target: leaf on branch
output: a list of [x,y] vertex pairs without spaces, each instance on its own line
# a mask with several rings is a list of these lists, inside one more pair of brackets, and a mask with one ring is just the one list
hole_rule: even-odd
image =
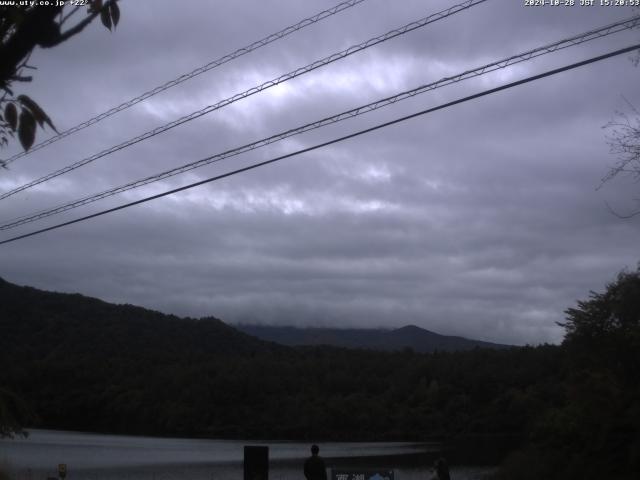
[[90,3],[89,10],[88,8],[88,13],[95,13],[99,12],[102,8],[103,4],[102,0],[92,0]]
[[116,2],[114,2],[116,1],[112,2],[109,8],[110,8],[111,17],[113,22],[114,29],[117,25],[119,21],[120,17],[120,10]]
[[50,118],[38,104],[29,97],[25,95],[20,95],[16,98],[21,102],[21,104],[25,107],[29,109],[33,115],[34,118],[42,128],[45,122],[48,125],[57,133],[57,131]]
[[36,121],[32,113],[27,109],[22,109],[20,116],[20,124],[18,130],[18,136],[21,144],[25,151],[29,150],[29,149],[33,144],[35,139],[36,125]]
[[13,103],[8,103],[5,109],[5,118],[11,129],[15,131],[17,127],[18,118],[17,115],[17,109]]
[[110,30],[111,32],[112,25],[112,21],[111,17],[110,10],[108,7],[107,9],[103,9],[100,13],[101,20],[104,26]]
[[31,82],[33,79],[33,77],[31,76],[24,76],[18,75],[14,75],[11,77],[11,81],[27,82]]

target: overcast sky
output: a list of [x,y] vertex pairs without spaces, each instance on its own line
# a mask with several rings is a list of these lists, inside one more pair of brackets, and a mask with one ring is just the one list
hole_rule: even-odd
[[[225,321],[305,326],[394,327],[413,324],[441,333],[518,344],[562,341],[563,311],[610,281],[622,268],[635,268],[639,255],[640,218],[622,220],[608,212],[607,203],[622,214],[637,208],[638,184],[623,178],[596,189],[616,158],[610,155],[603,126],[630,103],[640,106],[639,71],[628,54],[479,99],[185,192],[0,247],[0,275],[8,281],[63,292],[77,292],[117,303],[130,303],[184,316],[215,316]],[[526,7],[521,0],[492,0],[268,90],[0,202],[0,220],[6,220],[93,193],[236,146],[630,16],[635,10],[622,7]],[[112,34],[98,22],[58,48],[33,52],[34,81],[17,88],[35,99],[62,130],[234,50],[338,3],[330,0],[212,1],[122,0],[122,22]],[[455,4],[456,0],[367,0],[362,4],[173,88],[82,132],[18,160],[0,174],[0,191],[4,192],[120,142],[354,44]],[[4,239],[290,152],[488,88],[639,42],[639,29],[594,41],[416,97],[385,109],[243,155],[43,221],[0,233]],[[20,149],[15,145],[0,152],[5,159]]]

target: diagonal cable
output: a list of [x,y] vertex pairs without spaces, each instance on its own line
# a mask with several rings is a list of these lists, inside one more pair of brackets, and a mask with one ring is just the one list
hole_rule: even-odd
[[152,89],[140,95],[87,120],[33,146],[27,151],[20,152],[5,160],[1,163],[6,166],[18,159],[56,142],[133,106],[155,95],[184,82],[192,78],[283,38],[302,29],[359,4],[367,0],[348,0],[296,23],[266,37],[234,51],[167,82]]
[[262,147],[302,133],[310,131],[379,109],[426,92],[501,69],[566,48],[634,28],[640,25],[640,14],[632,17],[595,29],[497,61],[405,91],[311,123],[270,136],[236,148],[229,150],[150,176],[89,196],[52,208],[23,216],[10,220],[0,226],[0,231],[7,230],[76,208],[152,183]]
[[180,125],[200,117],[238,101],[297,77],[371,47],[448,17],[482,3],[488,0],[468,0],[444,10],[398,28],[333,54],[252,88],[185,116],[105,150],[76,162],[0,195],[0,201],[15,194],[86,165],[98,159],[165,132]]
[[548,71],[464,97],[401,117],[318,144],[264,161],[260,162],[180,187],[88,215],[0,241],[0,246],[9,243],[40,234],[128,208],[223,179],[248,171],[272,164],[277,162],[335,144],[415,118],[489,95],[548,77],[636,50],[640,48],[640,43],[617,50],[595,57]]

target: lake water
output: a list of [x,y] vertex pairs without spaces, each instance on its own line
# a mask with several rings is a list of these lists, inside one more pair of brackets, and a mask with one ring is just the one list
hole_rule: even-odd
[[[303,480],[302,464],[309,453],[309,443],[183,439],[108,435],[40,430],[31,430],[28,438],[0,439],[0,467],[9,471],[13,480],[43,480],[57,475],[57,464],[67,463],[67,480],[237,480],[243,478],[243,446],[248,445],[265,445],[269,447],[270,480]],[[437,451],[437,445],[412,443],[321,443],[321,454],[329,467],[345,468],[350,466],[366,468],[373,467],[394,469],[396,480],[427,480],[432,477],[426,460]],[[486,468],[454,467],[451,472],[453,480],[479,479],[492,470]]]

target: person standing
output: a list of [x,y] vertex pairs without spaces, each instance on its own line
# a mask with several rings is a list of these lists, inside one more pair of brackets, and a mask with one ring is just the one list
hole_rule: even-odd
[[305,461],[304,466],[304,474],[307,480],[327,480],[326,467],[323,459],[319,455],[319,447],[315,444],[311,446],[311,451],[312,455]]
[[449,469],[446,459],[442,457],[436,461],[435,466],[436,475],[438,480],[450,480],[450,476]]

